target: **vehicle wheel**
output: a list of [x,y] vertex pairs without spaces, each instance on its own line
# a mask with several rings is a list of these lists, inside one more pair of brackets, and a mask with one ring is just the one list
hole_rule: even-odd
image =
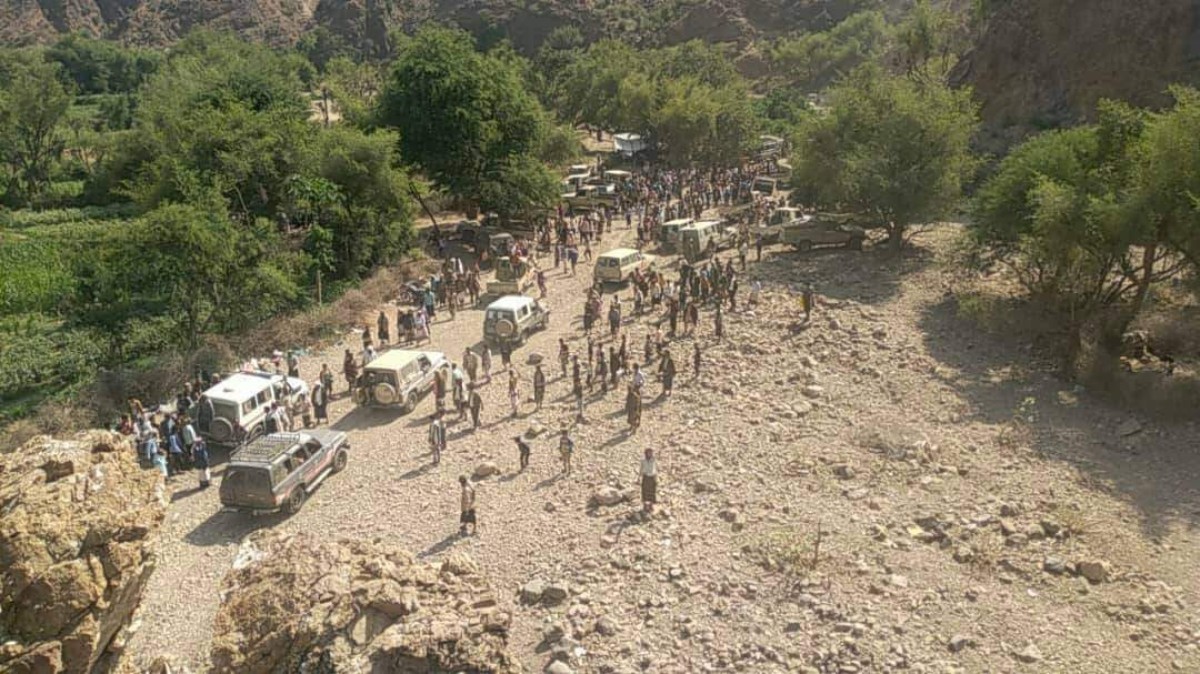
[[210,426],[212,439],[218,442],[227,442],[233,439],[234,435],[233,426],[230,421],[222,417],[218,417],[211,422]]
[[407,395],[404,410],[407,413],[411,413],[415,411],[418,403],[418,396],[414,390]]
[[284,505],[284,512],[290,516],[298,512],[304,504],[306,494],[303,486],[297,486],[289,495]]
[[344,449],[340,449],[335,456],[332,466],[332,471],[336,473],[345,469],[348,461],[348,454]]
[[864,240],[860,237],[855,237],[848,240],[847,247],[852,250],[859,251],[863,249]]
[[807,240],[802,240],[797,243],[796,247],[799,252],[806,253],[812,250],[813,245],[811,241]]

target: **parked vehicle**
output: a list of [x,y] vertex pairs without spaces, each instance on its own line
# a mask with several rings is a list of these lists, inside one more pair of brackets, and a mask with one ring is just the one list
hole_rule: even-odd
[[762,194],[768,196],[773,196],[776,192],[778,188],[778,181],[773,178],[759,177],[754,179],[751,188],[751,192]]
[[308,393],[308,385],[302,380],[264,372],[238,372],[227,377],[203,393],[198,406],[196,430],[212,446],[237,447],[266,433],[266,417],[273,403],[278,403],[290,410]]
[[525,258],[521,256],[515,265],[511,256],[495,258],[495,279],[487,283],[486,289],[488,294],[497,295],[521,294],[536,284],[536,267]]
[[604,253],[597,258],[594,268],[594,278],[601,283],[623,283],[631,276],[636,268],[644,271],[653,266],[657,259],[654,255],[645,254],[635,249],[625,248],[618,248]]
[[690,262],[694,262],[710,256],[721,250],[732,246],[736,238],[736,230],[731,227],[726,227],[719,221],[699,221],[680,229],[680,243],[683,256]]
[[861,250],[866,237],[866,231],[861,227],[851,224],[851,217],[840,215],[817,215],[782,227],[781,241],[794,246],[798,251],[805,252],[817,246],[840,245],[855,250]]
[[508,295],[493,302],[486,308],[483,330],[485,341],[492,345],[507,343],[517,346],[521,346],[532,332],[548,327],[550,310],[538,301],[524,295]]
[[259,513],[283,512],[293,514],[300,510],[307,498],[325,478],[344,469],[348,461],[349,440],[346,432],[322,429],[293,433],[275,433],[258,438],[232,454],[219,488],[219,500],[226,509]]
[[356,384],[353,398],[358,406],[376,408],[399,408],[406,413],[411,413],[423,397],[432,389],[437,372],[451,368],[448,360],[442,352],[393,349],[381,354],[365,366]]
[[620,185],[630,181],[633,176],[631,172],[623,170],[614,170],[605,170],[603,176],[604,180],[609,183]]
[[671,251],[678,248],[680,240],[680,230],[692,224],[694,220],[690,218],[682,218],[663,223],[659,229],[660,245],[666,250]]

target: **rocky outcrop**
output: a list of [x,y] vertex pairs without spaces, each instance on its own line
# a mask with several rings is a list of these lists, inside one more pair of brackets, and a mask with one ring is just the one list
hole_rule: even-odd
[[456,554],[437,564],[419,563],[405,550],[378,542],[348,541],[332,543],[301,535],[252,537],[242,547],[226,580],[212,648],[214,673],[263,674],[284,671],[349,672],[485,672],[505,674],[523,671],[507,652],[508,613],[499,608],[488,584],[470,558]]
[[111,432],[91,431],[70,440],[57,440],[42,435],[14,452],[0,455],[0,643],[0,671],[31,674],[84,673],[99,670],[106,661],[110,644],[136,608],[144,586],[155,565],[154,543],[165,512],[161,473],[140,469],[128,440]]
[[1074,0],[1067,2],[1047,2],[1040,0],[1012,0],[1001,5],[976,47],[959,64],[952,76],[956,84],[973,86],[986,129],[995,137],[1012,142],[1034,129],[1077,122],[1093,117],[1097,101],[1107,97],[1150,107],[1168,104],[1167,87],[1174,83],[1194,83],[1200,80],[1200,0],[1157,0],[1153,2],[1128,2],[1124,0]]

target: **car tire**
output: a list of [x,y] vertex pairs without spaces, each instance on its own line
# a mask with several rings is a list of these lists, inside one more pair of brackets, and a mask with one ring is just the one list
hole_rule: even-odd
[[414,412],[418,404],[419,400],[415,391],[410,391],[407,396],[404,407],[404,412],[410,414]]
[[289,494],[284,504],[283,509],[286,514],[293,515],[297,513],[302,507],[306,498],[306,493],[303,486],[297,486]]
[[851,250],[859,251],[863,250],[864,239],[861,237],[852,237],[847,243],[847,248]]
[[231,422],[223,417],[214,418],[210,425],[210,433],[214,441],[219,442],[228,442],[234,439],[234,428]]
[[808,240],[800,240],[796,245],[796,247],[799,252],[806,253],[811,251],[813,247],[812,242]]
[[348,462],[348,454],[345,449],[339,449],[335,455],[332,465],[332,472],[337,473],[345,469]]

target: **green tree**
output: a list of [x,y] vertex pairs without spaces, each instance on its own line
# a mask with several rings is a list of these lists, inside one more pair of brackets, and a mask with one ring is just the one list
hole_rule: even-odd
[[483,189],[485,183],[521,155],[534,153],[545,131],[546,115],[524,84],[521,71],[509,60],[477,52],[466,32],[428,27],[398,45],[396,59],[380,100],[379,124],[401,130],[400,145],[402,157],[420,167],[432,180],[452,194],[486,210],[494,205],[484,198],[495,192]]
[[827,208],[847,208],[860,213],[888,232],[892,245],[899,249],[909,228],[947,216],[960,202],[963,184],[977,167],[969,145],[977,124],[976,108],[968,91],[951,89],[938,82],[918,82],[907,78],[883,74],[876,68],[863,68],[832,89],[829,113],[815,116],[801,126],[792,144],[799,155],[793,178],[811,192],[818,203]]
[[36,202],[50,184],[52,170],[65,149],[64,124],[66,113],[72,102],[72,95],[61,79],[59,65],[45,62],[29,54],[0,63],[0,160],[6,170],[5,202],[23,207]]
[[173,204],[163,205],[136,222],[113,248],[93,300],[109,308],[98,313],[105,316],[108,329],[124,330],[130,321],[160,315],[170,318],[176,343],[195,348],[203,335],[211,332],[241,329],[297,304],[300,290],[281,266],[278,243],[270,225],[236,226],[209,199],[205,206]]
[[1136,135],[1136,145],[1133,150],[1131,217],[1143,224],[1142,243],[1142,271],[1133,311],[1139,310],[1155,281],[1175,274],[1183,264],[1195,271],[1200,269],[1200,148],[1196,147],[1196,140],[1200,135],[1200,92],[1190,88],[1177,87],[1171,90],[1176,100],[1173,108],[1153,116],[1142,127],[1139,119],[1133,119],[1131,135]]
[[792,38],[783,38],[777,41],[768,52],[773,72],[790,84],[812,90],[819,89],[847,74],[863,64],[878,61],[888,50],[893,42],[893,31],[881,11],[864,11],[850,16],[826,31],[808,33]]

